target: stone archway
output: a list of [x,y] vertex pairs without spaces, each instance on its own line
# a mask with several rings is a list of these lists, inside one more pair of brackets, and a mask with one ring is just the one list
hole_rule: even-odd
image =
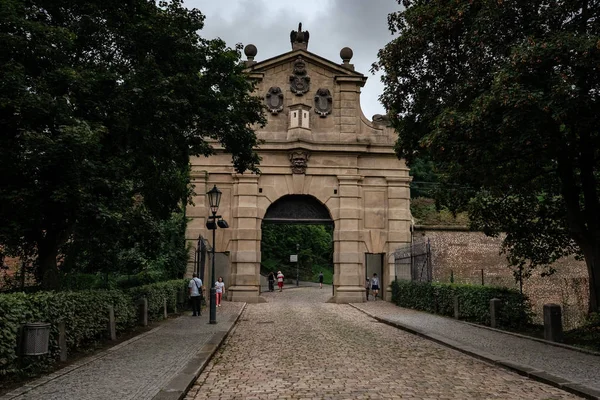
[[299,195],[291,194],[282,197],[269,206],[263,218],[263,222],[277,223],[296,222],[305,223],[324,224],[333,223],[330,213],[326,206],[313,196],[307,195]]
[[[328,208],[316,198],[310,195],[303,195],[291,194],[282,196],[268,207],[261,223],[261,262],[265,263],[264,254],[264,232],[267,226],[274,224],[277,225],[325,225],[335,230],[335,225]],[[310,245],[311,237],[304,237],[300,247],[303,249]],[[306,269],[301,268],[297,263],[296,278],[303,276],[299,271],[306,273]],[[333,236],[332,234],[330,245],[330,250],[333,250]],[[311,266],[308,270],[313,270]],[[329,262],[334,261],[330,258]],[[292,252],[288,254],[296,254]],[[296,262],[300,263],[300,259]]]
[[[381,280],[384,298],[390,300],[389,285],[394,277],[394,259],[390,256],[394,250],[411,242],[409,172],[403,160],[397,160],[394,149],[397,136],[384,116],[376,115],[371,122],[363,115],[360,105],[360,89],[367,79],[349,63],[352,52],[346,49],[341,53],[343,64],[333,62],[307,51],[307,42],[302,42],[285,54],[262,61],[254,61],[256,47],[246,46],[248,78],[256,82],[256,94],[263,97],[269,112],[267,125],[255,131],[262,143],[257,151],[262,158],[260,166],[261,174],[236,174],[231,165],[231,158],[215,143],[216,154],[208,158],[193,158],[191,176],[197,194],[187,212],[189,219],[187,238],[191,242],[209,234],[205,227],[208,210],[205,193],[215,184],[223,191],[219,213],[229,222],[230,228],[217,230],[215,250],[223,255],[218,261],[227,262],[228,299],[234,301],[260,302],[260,254],[261,228],[263,220],[291,218],[283,209],[285,204],[296,204],[295,213],[306,213],[306,219],[328,219],[334,223],[334,301],[340,303],[366,301],[363,286],[366,273],[366,254],[380,254],[383,260]],[[315,213],[324,207],[328,215]],[[190,262],[189,275],[194,270]]]

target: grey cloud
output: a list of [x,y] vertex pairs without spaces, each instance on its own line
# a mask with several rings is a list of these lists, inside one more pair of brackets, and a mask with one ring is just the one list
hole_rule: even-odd
[[377,51],[393,38],[387,27],[387,14],[401,9],[396,0],[335,0],[316,2],[265,0],[191,0],[186,2],[186,6],[200,9],[206,16],[205,27],[200,33],[203,37],[210,38],[221,37],[230,47],[240,42],[245,45],[251,43],[256,45],[258,49],[257,62],[291,50],[288,33],[302,21],[303,29],[311,32],[308,50],[340,64],[339,50],[346,46],[353,48],[354,56],[352,61],[357,71],[363,73],[369,78],[362,92],[361,101],[364,113],[370,119],[373,114],[385,112],[377,99],[383,89],[379,76],[370,74],[371,64],[377,60]]

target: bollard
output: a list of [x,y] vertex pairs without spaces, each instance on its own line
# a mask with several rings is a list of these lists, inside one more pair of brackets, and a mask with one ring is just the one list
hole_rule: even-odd
[[563,342],[562,317],[561,306],[557,304],[546,304],[543,306],[544,326],[544,339],[555,342]]
[[489,325],[493,328],[497,328],[497,320],[499,315],[499,311],[501,304],[501,300],[496,298],[494,298],[490,300],[490,309],[491,325]]
[[147,326],[148,324],[148,302],[146,298],[140,298],[138,302],[138,323],[142,326]]
[[58,327],[59,333],[58,341],[60,354],[60,361],[63,362],[67,360],[67,356],[68,352],[67,350],[66,335],[66,325],[64,321],[58,323]]
[[453,299],[454,301],[454,317],[455,319],[459,319],[460,316],[459,311],[459,296],[455,295]]
[[116,323],[114,311],[114,307],[109,305],[108,310],[109,317],[108,322],[108,331],[110,340],[116,340]]
[[177,291],[177,302],[181,305],[183,305],[185,302],[185,297],[186,293],[185,292],[185,288],[182,288],[182,290]]
[[166,296],[163,300],[163,313],[164,319],[167,319],[168,317],[167,300]]

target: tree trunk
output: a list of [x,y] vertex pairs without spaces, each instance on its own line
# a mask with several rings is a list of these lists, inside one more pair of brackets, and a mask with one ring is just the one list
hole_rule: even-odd
[[589,312],[600,312],[600,244],[593,244],[585,247],[582,246],[588,271],[589,287]]
[[41,242],[38,243],[38,252],[36,277],[44,290],[54,290],[59,288],[60,284],[58,267],[57,262],[59,247],[53,235],[47,233],[45,237]]

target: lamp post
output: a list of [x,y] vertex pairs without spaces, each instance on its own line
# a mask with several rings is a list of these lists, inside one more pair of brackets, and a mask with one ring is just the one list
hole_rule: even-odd
[[296,269],[297,274],[296,279],[296,285],[298,288],[299,284],[299,264],[300,260],[299,253],[300,245],[298,244],[296,244],[296,248],[298,256],[298,260],[296,264],[297,268]]
[[[216,324],[216,299],[215,276],[215,247],[217,223],[217,218],[221,218],[217,213],[221,198],[222,193],[215,185],[207,194],[212,215],[208,217],[208,220],[206,224],[206,228],[213,231],[212,238],[213,236],[212,255],[211,279],[210,298],[210,311],[209,324]],[[219,226],[223,227],[227,227],[225,221],[222,225],[219,220]]]

